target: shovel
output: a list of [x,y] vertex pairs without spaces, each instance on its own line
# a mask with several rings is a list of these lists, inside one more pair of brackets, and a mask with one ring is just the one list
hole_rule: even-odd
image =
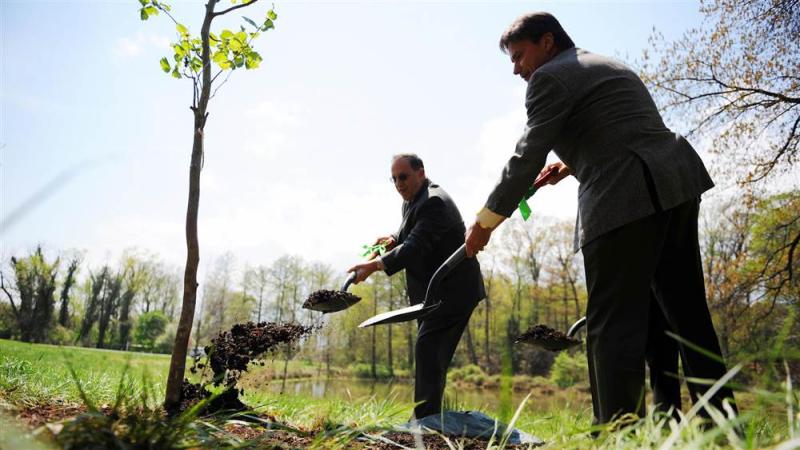
[[[573,323],[565,335],[557,331],[543,325],[538,325],[528,330],[523,336],[538,328],[541,337],[527,338],[521,336],[516,342],[524,343],[542,349],[556,352],[568,349],[581,344],[582,340],[576,339],[574,337],[581,328],[585,326],[586,322],[585,316]],[[541,336],[541,330],[546,330],[546,336]]]
[[358,302],[361,298],[347,292],[348,287],[353,283],[356,277],[356,273],[354,271],[344,282],[339,291],[317,291],[311,295],[318,294],[329,297],[327,300],[310,305],[309,300],[301,307],[314,311],[325,313],[337,312],[348,308]]
[[441,304],[441,300],[434,302],[432,300],[432,294],[437,288],[443,278],[466,257],[466,247],[463,243],[434,273],[427,287],[425,298],[423,302],[408,307],[379,314],[361,323],[358,327],[363,328],[381,324],[395,323],[408,321],[420,318],[436,310]]
[[[383,324],[402,322],[421,318],[435,311],[441,304],[441,300],[433,302],[430,294],[437,289],[440,282],[448,273],[466,257],[466,249],[465,244],[462,244],[436,271],[432,277],[426,290],[425,298],[423,302],[401,309],[379,314],[361,323],[358,327],[363,328],[376,325]],[[552,177],[557,174],[558,168],[553,168],[548,172],[535,180],[532,189],[528,192],[532,193],[549,182]],[[526,192],[526,198],[530,196]]]

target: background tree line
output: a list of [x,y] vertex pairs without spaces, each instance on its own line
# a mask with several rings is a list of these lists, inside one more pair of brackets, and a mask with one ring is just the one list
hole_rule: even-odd
[[[290,358],[299,358],[319,367],[320,374],[348,367],[366,377],[408,376],[413,373],[416,322],[360,329],[356,326],[371,315],[409,305],[403,275],[389,277],[377,272],[366,282],[351,289],[364,300],[346,311],[323,316],[300,307],[311,292],[320,289],[337,289],[347,274],[322,263],[287,254],[265,265],[239,265],[230,252],[215,258],[200,285],[201,299],[192,337],[194,347],[202,347],[215,335],[236,323],[248,321],[288,321],[324,325],[297,349],[287,349],[280,359],[285,371]],[[0,305],[0,335],[26,341],[120,349],[169,352],[173,340],[181,282],[179,268],[166,266],[156,255],[127,250],[116,264],[88,267],[79,254],[67,252],[49,259],[40,247],[28,255],[11,257],[2,268],[4,300]],[[476,309],[455,356],[454,367],[474,364],[487,373],[498,373],[507,365],[515,374],[544,375],[551,369],[555,355],[514,343],[515,338],[532,325],[543,323],[563,331],[584,314],[586,297],[582,260],[572,251],[573,223],[541,217],[528,222],[513,218],[501,228],[499,239],[480,257],[488,296]],[[701,245],[709,302],[725,354],[735,360],[751,360],[755,368],[779,335],[796,348],[799,328],[796,318],[800,296],[798,281],[785,282],[768,268],[786,265],[784,247],[800,229],[800,223],[781,226],[800,209],[800,190],[766,197],[751,204],[734,201],[704,201],[701,222]]]

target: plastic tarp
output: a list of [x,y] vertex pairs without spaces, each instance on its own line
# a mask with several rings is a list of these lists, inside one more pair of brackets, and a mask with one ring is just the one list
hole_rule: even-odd
[[[488,440],[494,435],[496,441],[502,439],[507,429],[506,425],[478,411],[448,411],[440,414],[436,414],[408,422],[395,428],[395,431],[406,432],[416,434],[424,434],[434,432],[454,437],[478,438]],[[512,427],[506,442],[512,445],[543,445],[544,441],[534,436]]]

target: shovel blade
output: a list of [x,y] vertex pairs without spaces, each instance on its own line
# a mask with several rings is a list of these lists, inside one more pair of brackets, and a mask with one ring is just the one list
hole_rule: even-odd
[[408,307],[383,313],[366,320],[359,325],[359,329],[382,324],[396,323],[408,321],[420,318],[424,316],[438,308],[439,304],[427,305],[426,307],[424,303],[420,303]]

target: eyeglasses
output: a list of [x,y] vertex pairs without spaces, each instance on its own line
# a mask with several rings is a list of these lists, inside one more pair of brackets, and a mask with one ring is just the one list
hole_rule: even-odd
[[396,176],[398,177],[392,176],[389,178],[392,183],[395,184],[399,181],[400,182],[404,182],[408,179],[409,175],[405,173],[403,173]]

